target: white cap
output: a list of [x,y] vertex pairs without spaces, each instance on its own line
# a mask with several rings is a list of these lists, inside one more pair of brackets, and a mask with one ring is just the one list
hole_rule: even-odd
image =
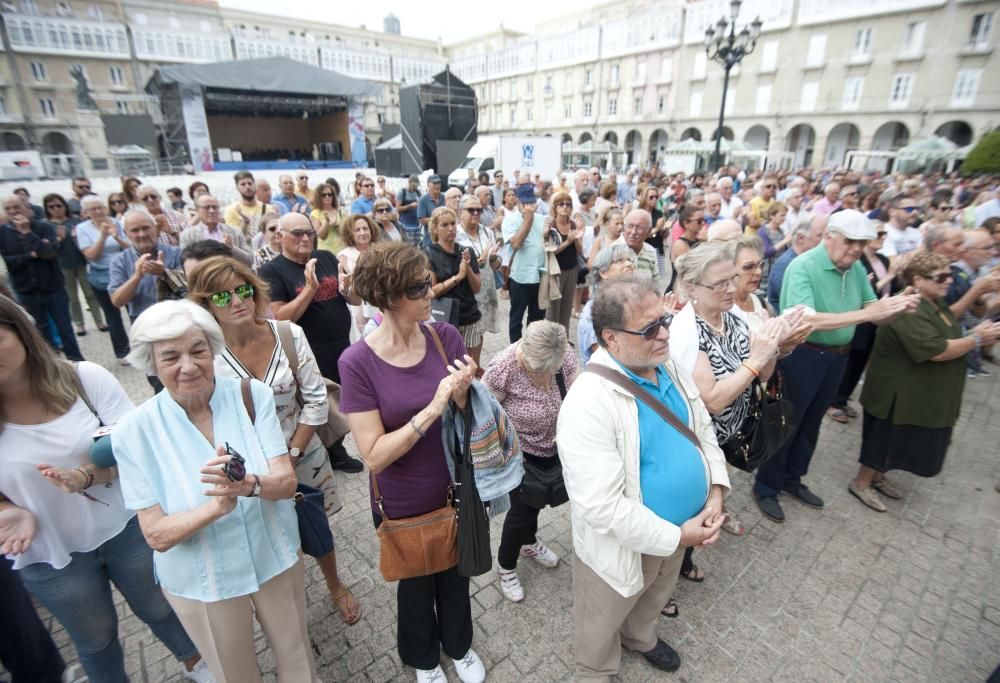
[[868,240],[875,239],[877,235],[875,226],[877,222],[869,219],[866,214],[856,210],[845,209],[829,215],[827,230],[831,232],[837,232],[852,240]]

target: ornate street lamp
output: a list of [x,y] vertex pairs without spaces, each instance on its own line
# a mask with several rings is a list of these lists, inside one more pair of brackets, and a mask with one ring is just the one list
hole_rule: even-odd
[[728,20],[724,17],[719,19],[716,25],[707,27],[705,34],[705,50],[709,59],[719,62],[724,67],[724,81],[718,128],[716,132],[715,148],[712,162],[715,170],[722,166],[721,143],[724,120],[726,99],[731,69],[742,61],[744,57],[753,51],[760,33],[762,23],[759,17],[737,34],[736,21],[743,0],[730,0],[731,16]]

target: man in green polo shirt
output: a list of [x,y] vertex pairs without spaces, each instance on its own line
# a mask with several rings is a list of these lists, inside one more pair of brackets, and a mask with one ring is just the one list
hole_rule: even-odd
[[776,497],[783,492],[814,508],[823,508],[823,501],[802,482],[814,452],[823,416],[835,396],[845,369],[855,326],[863,322],[887,323],[898,315],[915,311],[919,300],[919,294],[906,294],[878,300],[868,281],[865,269],[858,261],[867,242],[876,237],[874,227],[865,215],[855,210],[844,210],[831,215],[823,243],[793,259],[786,270],[781,291],[780,302],[783,312],[801,304],[816,311],[808,320],[815,328],[805,342],[779,364],[784,380],[785,395],[795,406],[795,431],[782,448],[758,470],[753,495],[763,514],[775,522],[784,522],[784,513]]

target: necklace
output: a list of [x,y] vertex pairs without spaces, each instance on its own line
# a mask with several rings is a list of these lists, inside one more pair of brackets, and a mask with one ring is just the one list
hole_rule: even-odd
[[699,316],[701,319],[715,335],[724,337],[726,334],[726,325],[725,316],[721,317],[722,322],[721,327],[717,327],[713,325],[706,318]]

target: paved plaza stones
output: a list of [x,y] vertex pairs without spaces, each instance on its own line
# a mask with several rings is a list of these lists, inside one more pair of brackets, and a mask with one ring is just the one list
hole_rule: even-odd
[[[1000,498],[993,485],[1000,480],[1000,383],[994,378],[969,381],[960,422],[942,475],[926,481],[904,473],[892,477],[907,494],[903,501],[887,501],[889,512],[880,515],[864,507],[846,491],[847,480],[856,472],[861,422],[844,425],[825,420],[807,484],[827,501],[824,511],[815,511],[785,498],[786,522],[780,526],[763,519],[750,498],[750,476],[737,472],[727,507],[748,526],[743,538],[723,534],[718,546],[694,554],[708,578],[699,585],[680,579],[676,595],[680,618],[659,620],[658,634],[681,653],[682,669],[670,675],[655,671],[634,653],[623,654],[620,681],[671,680],[696,682],[729,681],[984,681],[1000,660],[1000,574],[998,570]],[[309,629],[322,681],[413,681],[413,671],[401,666],[395,650],[395,586],[384,583],[378,571],[378,548],[369,508],[365,476],[336,473],[345,508],[333,517],[341,576],[360,601],[364,615],[354,627],[342,624],[315,563],[307,559],[307,596]],[[564,559],[553,571],[522,558],[518,568],[527,597],[516,605],[502,598],[492,573],[472,581],[475,646],[487,666],[489,682],[569,681],[572,671],[571,533],[568,505],[541,513],[539,536]],[[133,682],[181,681],[180,666],[117,596],[127,671]],[[110,367],[138,403],[152,394],[140,370],[115,365],[108,338],[91,326],[91,332],[80,340],[85,357]],[[42,614],[77,680],[84,680],[66,631],[42,610]],[[261,635],[257,650],[266,681],[275,681],[274,660]],[[506,332],[487,335],[483,358],[489,359],[506,345]],[[498,545],[501,520],[493,521],[493,545]],[[452,666],[448,668],[449,681],[459,681]]]

